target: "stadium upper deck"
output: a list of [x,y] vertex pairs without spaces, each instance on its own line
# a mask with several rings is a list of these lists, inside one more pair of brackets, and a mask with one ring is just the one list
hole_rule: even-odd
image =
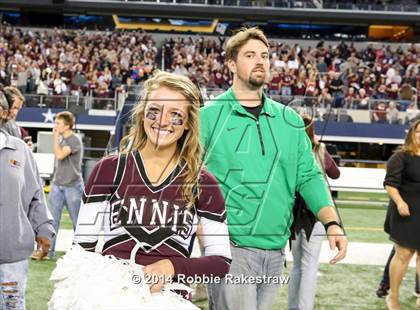
[[[0,9],[43,10],[74,14],[140,14],[144,16],[159,17],[196,18],[215,18],[241,21],[250,20],[265,22],[269,21],[312,22],[318,22],[337,23],[353,25],[358,24],[369,24],[374,21],[386,24],[399,24],[403,21],[407,25],[417,25],[420,14],[419,4],[405,1],[345,1],[335,0],[335,2],[318,0],[302,0],[298,1],[282,0],[30,0],[0,0]],[[354,10],[358,10],[357,15]]]
[[386,11],[409,12],[420,12],[420,6],[416,0],[354,0],[350,1],[346,0],[302,0],[298,1],[286,0],[119,0],[123,2],[141,2],[174,3],[201,5],[241,6],[268,7],[295,9],[325,9],[348,10],[375,11]]

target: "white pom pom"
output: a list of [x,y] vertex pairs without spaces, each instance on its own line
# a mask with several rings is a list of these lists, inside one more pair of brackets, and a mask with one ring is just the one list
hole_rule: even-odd
[[144,282],[143,267],[128,261],[118,259],[112,256],[103,256],[99,254],[86,251],[78,245],[73,245],[62,258],[57,261],[57,266],[50,276],[50,280],[55,281],[55,290],[48,304],[48,310],[93,309],[102,310],[111,309],[200,309],[171,290],[186,290],[188,293],[191,289],[185,285],[175,284],[166,285],[162,292],[151,294],[148,285]]

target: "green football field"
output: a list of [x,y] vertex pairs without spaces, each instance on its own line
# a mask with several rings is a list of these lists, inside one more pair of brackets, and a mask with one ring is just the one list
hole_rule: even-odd
[[[375,291],[382,273],[382,267],[378,266],[349,265],[341,264],[335,265],[321,264],[318,276],[318,284],[315,309],[386,309],[384,299],[376,298]],[[387,236],[383,231],[383,224],[386,212],[386,207],[379,205],[362,205],[352,206],[347,204],[343,205],[338,204],[337,207],[346,228],[346,233],[350,242],[389,243]],[[55,260],[48,261],[31,261],[30,266],[27,293],[27,310],[40,310],[47,309],[47,302],[52,293],[53,285],[48,278],[55,265]],[[415,269],[410,267],[403,281],[401,289],[401,303],[402,309],[414,309],[415,298],[412,294],[414,286]],[[338,199],[366,201],[374,200],[387,201],[386,195],[368,194],[340,193]],[[281,287],[274,309],[287,309],[287,287]],[[67,212],[62,217],[62,227],[68,229],[72,227]],[[285,270],[285,276],[289,273],[293,265],[289,261]],[[196,305],[206,308],[207,302],[201,302]]]

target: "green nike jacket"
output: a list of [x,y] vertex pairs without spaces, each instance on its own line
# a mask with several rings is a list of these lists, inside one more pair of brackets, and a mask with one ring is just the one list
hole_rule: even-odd
[[200,110],[201,126],[201,139],[205,152],[204,161],[206,166],[217,179],[224,195],[227,211],[227,219],[231,241],[238,246],[265,249],[280,249],[285,247],[290,235],[289,229],[292,222],[292,210],[296,191],[302,195],[311,211],[316,215],[321,208],[333,205],[328,187],[312,153],[310,141],[306,134],[303,121],[299,115],[292,109],[265,97],[263,107],[258,119],[244,109],[236,99],[231,88]]

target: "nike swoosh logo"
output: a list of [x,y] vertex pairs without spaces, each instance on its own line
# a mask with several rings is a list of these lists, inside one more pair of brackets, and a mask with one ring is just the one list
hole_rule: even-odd
[[233,128],[227,128],[227,131],[231,131],[237,128],[235,127],[231,127]]

